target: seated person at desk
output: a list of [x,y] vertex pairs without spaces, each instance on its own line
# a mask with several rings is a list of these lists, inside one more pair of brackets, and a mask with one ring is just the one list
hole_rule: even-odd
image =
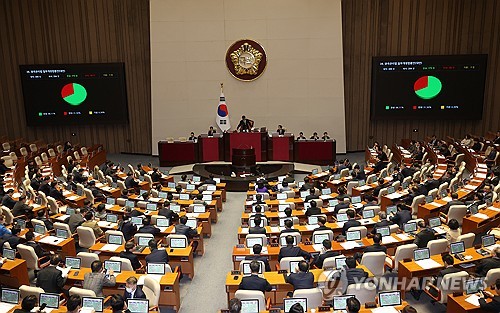
[[116,279],[113,275],[113,271],[111,270],[106,274],[101,261],[97,260],[92,262],[91,267],[91,273],[86,273],[84,276],[83,286],[82,288],[94,291],[97,297],[104,297],[103,291],[103,287],[108,286],[114,286],[116,282]]
[[206,179],[203,184],[208,185],[217,185],[217,183],[214,179],[214,175],[213,174],[209,174],[209,178]]
[[331,230],[333,230],[329,227],[328,227],[325,225],[327,221],[325,217],[323,216],[319,216],[317,220],[318,220],[318,227],[313,230],[314,231]]
[[257,185],[256,189],[255,189],[257,193],[269,193],[269,190],[268,189],[263,182],[258,182]]
[[158,203],[158,212],[157,214],[165,217],[170,220],[174,213],[170,208],[170,201],[166,200],[162,203]]
[[360,167],[357,163],[353,168],[353,172],[352,170],[351,175],[353,178],[353,180],[357,180],[358,181],[362,180],[366,180],[366,175],[364,171],[364,169],[360,169]]
[[162,175],[159,171],[156,167],[152,169],[151,178],[151,179],[153,183],[159,183],[162,176]]
[[279,134],[277,135],[284,135],[286,130],[284,129],[282,125],[278,125],[278,128],[276,132]]
[[5,216],[0,214],[0,239],[3,235],[7,234],[11,234],[11,230],[6,227],[5,224]]
[[397,213],[392,213],[390,219],[391,222],[398,225],[400,229],[403,229],[403,225],[405,224],[412,219],[412,215],[410,207],[402,203],[401,203],[397,205]]
[[197,137],[196,137],[194,132],[191,132],[189,137],[188,140],[191,141],[196,141]]
[[312,140],[318,140],[320,139],[317,132],[314,132],[312,136],[309,138]]
[[448,228],[449,228],[446,232],[446,240],[447,238],[449,244],[456,242],[459,236],[462,234],[461,231],[459,223],[456,219],[450,219],[448,223]]
[[281,230],[280,235],[285,233],[289,233],[300,232],[298,229],[294,229],[293,226],[293,220],[291,219],[286,219],[284,222],[285,229]]
[[330,137],[326,131],[322,134],[324,135],[320,138],[323,140],[325,140],[325,141],[330,139]]
[[382,245],[381,246],[382,239],[382,235],[378,233],[376,233],[373,237],[374,244],[365,248],[364,251],[364,253],[376,252],[382,252],[387,253],[387,247]]
[[106,206],[103,202],[96,207],[95,216],[95,218],[101,221],[105,221],[106,220],[106,216],[107,214],[105,208]]
[[376,234],[377,232],[377,228],[387,227],[388,226],[392,225],[392,222],[388,221],[387,219],[387,215],[385,211],[381,211],[378,213],[379,219],[380,221],[374,224],[373,228],[371,232],[372,234]]
[[10,170],[5,164],[5,160],[4,159],[0,159],[0,175],[4,175],[6,172]]
[[279,191],[281,192],[290,191],[292,190],[289,186],[288,182],[284,181],[282,183],[282,189],[281,187]]
[[[64,201],[65,199],[64,195],[62,193],[57,187],[58,183],[56,181],[52,181],[50,184],[50,191],[48,195],[49,196],[53,197],[55,200],[60,201]],[[95,185],[95,182],[94,183]]]
[[128,241],[134,236],[137,231],[137,226],[132,223],[128,215],[124,214],[123,218],[119,223],[118,230],[122,232],[125,240]]
[[437,189],[438,188],[440,184],[439,180],[437,180],[433,179],[433,175],[432,173],[428,173],[426,176],[426,181],[424,182],[424,186],[428,192],[433,189]]
[[243,277],[239,285],[239,290],[255,290],[263,292],[270,292],[272,289],[272,287],[267,280],[258,276],[260,266],[259,262],[254,260],[250,264],[251,275]]
[[79,313],[81,308],[81,304],[82,300],[80,296],[75,294],[71,296],[70,296],[66,304],[67,313]]
[[261,226],[262,222],[262,221],[261,217],[258,216],[253,219],[255,226],[249,228],[249,234],[266,234],[266,228]]
[[400,168],[396,166],[393,171],[392,176],[392,182],[394,182],[398,181],[402,183],[404,179],[404,175],[400,172]]
[[445,213],[443,214],[448,214],[448,212],[451,206],[456,205],[464,205],[464,202],[457,199],[459,198],[458,193],[455,192],[451,194],[452,201],[448,202],[445,206],[441,208],[441,212]]
[[[81,168],[74,174],[74,180],[76,183],[80,183],[82,184],[86,182],[88,178],[87,176],[84,176],[84,170],[85,169]],[[68,168],[68,172],[74,172],[69,170],[71,169]]]
[[13,209],[16,202],[12,197],[13,197],[14,191],[13,189],[8,189],[6,193],[3,197],[2,200],[2,204],[11,210]]
[[445,254],[442,256],[442,260],[445,266],[446,266],[445,269],[439,271],[438,276],[438,278],[441,278],[448,274],[450,274],[460,272],[460,270],[459,269],[454,267],[454,257],[449,254]]
[[334,213],[335,215],[339,213],[340,210],[344,209],[348,209],[350,206],[350,202],[349,198],[341,198],[339,202],[335,207],[334,209]]
[[13,313],[29,313],[37,306],[38,302],[37,296],[33,295],[28,295],[22,299],[21,307],[19,310],[19,308],[14,310]]
[[198,204],[206,206],[206,204],[204,200],[203,199],[203,195],[204,194],[200,193],[199,194],[198,193],[193,201],[193,204]]
[[24,215],[28,216],[32,214],[33,212],[33,207],[29,206],[26,204],[27,200],[27,196],[20,196],[19,199],[12,210],[12,213],[14,217]]
[[306,140],[307,138],[305,137],[303,132],[299,132],[299,134],[296,138],[297,141]]
[[35,236],[34,233],[32,231],[28,231],[25,235],[26,242],[23,244],[25,245],[33,248],[35,253],[36,254],[38,258],[49,255],[51,253],[49,252],[44,250],[41,245],[34,241]]
[[57,268],[62,262],[61,256],[59,254],[55,254],[50,257],[50,265],[38,271],[37,275],[37,279],[36,286],[43,288],[45,292],[52,293],[64,293],[68,296],[68,290],[63,289],[67,278],[67,271],[63,277],[63,272]]
[[94,220],[94,218],[93,213],[89,211],[90,212],[85,213],[85,219],[86,221],[81,224],[81,226],[86,227],[92,228],[94,232],[96,238],[102,236],[104,233],[100,227],[98,225],[97,221]]
[[345,236],[348,229],[351,227],[361,226],[361,223],[355,219],[355,215],[356,215],[355,211],[352,209],[348,209],[347,211],[348,221],[344,223],[342,230],[342,235]]
[[298,272],[294,272],[294,269],[290,269],[290,274],[286,276],[285,281],[293,286],[294,290],[301,289],[307,289],[314,288],[314,276],[309,270],[309,264],[305,261],[300,261],[298,264]]
[[65,221],[69,226],[72,233],[72,234],[76,233],[76,228],[82,224],[85,220],[84,218],[84,214],[86,214],[87,210],[86,208],[79,208],[81,209],[76,209],[75,213],[65,220]]
[[138,282],[137,278],[133,276],[130,277],[126,279],[126,287],[124,292],[123,297],[125,300],[134,298],[137,299],[146,299],[146,296],[140,287],[137,286],[137,282]]
[[310,217],[308,216],[320,214],[322,213],[321,208],[317,207],[317,205],[316,201],[312,200],[310,202],[310,207],[306,210],[305,215],[305,216]]
[[332,244],[330,240],[326,239],[322,241],[323,246],[321,250],[320,254],[315,257],[311,264],[311,266],[315,266],[318,268],[323,268],[324,260],[331,257],[339,256],[341,254],[337,251],[334,251],[330,248],[332,248]]
[[127,177],[124,182],[126,188],[128,189],[135,188],[139,186],[139,182],[135,179],[132,172],[128,172],[127,175]]
[[372,195],[375,197],[378,197],[381,189],[385,188],[385,180],[383,178],[379,178],[377,182],[378,182],[378,186],[374,188]]
[[313,182],[312,184],[308,176],[304,177],[304,183],[300,189],[300,191],[304,191],[312,189],[314,189],[314,187]]
[[262,207],[259,205],[257,205],[254,207],[255,213],[251,213],[250,216],[251,217],[261,217],[259,218],[264,219],[266,218],[264,214],[262,214]]
[[287,235],[285,241],[286,239],[286,246],[282,247],[281,248],[279,252],[278,259],[278,263],[282,258],[287,257],[298,257],[300,256],[307,260],[311,259],[311,255],[307,252],[303,250],[299,247],[293,245],[294,241],[294,237],[290,235]]
[[126,301],[125,300],[122,295],[116,294],[110,296],[109,304],[112,310],[112,313],[126,313],[130,312],[127,307]]
[[309,190],[310,194],[306,196],[304,202],[310,202],[310,200],[317,199],[319,199],[319,196],[315,194],[316,192],[315,188],[310,188]]
[[121,252],[120,251],[119,257],[121,258],[129,259],[134,270],[141,268],[141,264],[136,254],[132,252],[135,247],[134,243],[132,241],[128,241],[125,245],[125,250]]
[[283,180],[283,182],[287,182],[288,184],[296,182],[295,181],[293,174],[290,171]]
[[[489,293],[491,292],[485,293],[484,292],[485,297],[479,299],[480,308],[488,312],[500,312],[500,279],[497,279],[495,283],[495,294]],[[492,301],[489,303],[486,302],[485,298],[492,298]]]
[[96,187],[96,183],[95,181],[92,181],[88,182],[88,188],[91,192],[94,197],[96,202],[101,201],[105,198],[104,194],[101,191],[101,190]]
[[216,129],[215,130],[213,126],[210,126],[208,132],[207,131],[208,136],[215,136],[213,135],[217,132]]
[[151,218],[148,216],[146,216],[143,220],[143,226],[136,232],[139,233],[148,233],[153,235],[157,235],[160,233],[160,229],[153,225],[151,225]]
[[419,221],[418,224],[419,231],[415,236],[415,238],[414,243],[420,248],[426,248],[429,241],[433,240],[435,239],[435,235],[433,230],[432,229],[427,227],[424,221]]
[[10,245],[12,249],[16,249],[17,245],[24,242],[24,239],[20,237],[20,235],[21,229],[19,225],[14,225],[11,230],[11,233],[5,233],[2,237],[3,243],[8,242]]
[[253,255],[249,255],[245,257],[245,260],[255,260],[264,262],[266,272],[270,272],[271,270],[270,263],[269,265],[268,257],[264,256],[261,255],[262,249],[262,245],[258,244],[254,244],[252,248],[253,252]]
[[47,230],[51,231],[54,227],[53,228],[53,223],[50,219],[45,216],[46,212],[43,210],[39,210],[37,213],[37,219],[43,222]]
[[262,200],[262,194],[256,194],[256,201],[255,199],[254,204],[265,204],[265,201]]
[[169,259],[167,252],[165,249],[158,249],[158,243],[155,239],[151,239],[148,244],[148,245],[150,249],[150,254],[145,257],[146,263],[168,263]]
[[357,263],[356,262],[355,258],[351,257],[347,257],[346,260],[346,267],[347,265],[346,273],[347,283],[348,285],[353,284],[364,282],[365,279],[368,278],[368,273],[364,271],[364,270],[360,268],[356,268]]
[[[179,220],[179,224],[175,225],[175,234],[184,235],[191,241],[191,239],[198,236],[198,232],[197,229],[186,225],[186,224],[188,220],[187,216],[181,216]],[[193,249],[196,249],[198,242],[194,240],[193,245]]]
[[492,252],[491,250],[491,258],[487,258],[480,261],[476,268],[476,274],[480,276],[485,277],[489,270],[493,269],[500,268],[500,247],[496,247]]
[[358,299],[354,298],[356,297],[352,297],[348,299],[347,298],[346,312],[349,313],[358,313],[361,309],[361,304]]

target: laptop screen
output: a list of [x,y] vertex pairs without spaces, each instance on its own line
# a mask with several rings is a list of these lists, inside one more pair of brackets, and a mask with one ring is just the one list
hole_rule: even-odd
[[380,228],[376,228],[376,232],[381,234],[382,237],[386,236],[390,236],[390,228],[388,227],[378,227]]
[[166,263],[147,263],[147,274],[161,275],[165,275],[165,267]]
[[186,248],[187,246],[187,242],[185,238],[170,238],[170,248]]
[[299,265],[300,261],[290,261],[289,264],[289,269],[290,273],[294,273],[299,271]]
[[364,180],[359,180],[358,183],[360,187],[363,187],[366,183],[366,181]]
[[287,177],[285,176],[278,176],[278,181],[281,182]]
[[176,186],[175,182],[168,182],[167,185],[168,188],[175,188]]
[[8,259],[9,260],[14,260],[16,255],[16,251],[15,249],[3,248],[2,256]]
[[403,225],[404,227],[404,232],[409,233],[411,233],[416,232],[417,228],[417,223],[411,222],[413,223],[407,223]]
[[204,205],[194,205],[193,208],[193,212],[196,213],[205,213],[206,211],[206,209]]
[[300,197],[303,198],[307,197],[310,193],[309,191],[301,191],[300,193]]
[[197,227],[197,219],[195,218],[188,218],[187,223],[186,221],[186,226],[196,229]]
[[70,267],[73,269],[80,269],[81,264],[81,260],[80,258],[72,257],[66,257],[65,262],[66,267]]
[[185,193],[181,193],[180,195],[179,193],[179,199],[182,200],[189,200],[190,196],[190,195]]
[[259,304],[259,300],[257,299],[244,299],[246,300],[241,300],[241,313],[259,313],[260,311]]
[[37,224],[35,224],[34,227],[34,232],[40,234],[45,234],[46,230],[45,226]]
[[383,292],[379,293],[379,304],[381,307],[390,306],[396,306],[401,305],[401,295],[400,291],[392,291],[388,292]]
[[16,219],[16,223],[18,224],[22,231],[23,230],[26,228],[26,221],[23,219]]
[[312,169],[312,173],[311,171],[312,175],[314,175],[318,174],[318,170],[319,169],[316,168]]
[[92,308],[96,311],[94,312],[103,312],[103,298],[89,297],[83,297],[82,300],[82,308]]
[[121,261],[115,261],[105,260],[104,263],[104,268],[108,271],[113,271],[116,273],[121,273]]
[[409,182],[405,182],[405,180],[402,184],[402,188],[405,189],[407,189],[409,185]]
[[429,195],[425,197],[425,202],[428,203],[432,203],[434,200],[432,195]]
[[322,195],[330,195],[332,193],[330,188],[326,188],[322,189]]
[[[246,263],[243,263],[243,275],[249,275],[251,274],[250,263],[250,262]],[[263,267],[263,263],[259,262],[259,270],[258,274],[262,274],[264,271]]]
[[159,192],[158,195],[159,198],[166,199],[168,195],[168,193],[166,192]]
[[392,213],[397,213],[397,206],[393,205],[392,206],[388,206],[386,207],[386,211],[387,215],[390,215]]
[[69,236],[68,231],[65,229],[60,229],[59,228],[55,229],[56,231],[56,237],[59,238],[67,239]]
[[339,270],[345,267],[346,265],[346,257],[339,257],[335,258],[335,266],[337,270]]
[[[137,245],[141,247],[147,247],[149,243],[150,240],[154,238],[143,236],[138,236],[137,239]],[[165,220],[167,220],[166,218]]]
[[143,223],[142,217],[131,217],[131,220],[132,224],[137,225],[135,226],[139,225],[142,225]]
[[441,226],[441,219],[438,217],[434,218],[429,218],[429,225],[431,228]]
[[200,182],[201,181],[201,177],[199,176],[193,176],[193,182]]
[[306,210],[310,208],[311,207],[311,203],[309,202],[304,202],[303,206],[304,204],[304,207],[305,211]]
[[221,179],[219,178],[213,178],[214,180],[217,184],[221,183]]
[[284,212],[285,210],[286,209],[290,207],[290,205],[286,204],[279,204],[278,208],[279,212]]
[[478,278],[474,279],[466,280],[465,285],[466,294],[472,294],[476,293],[481,290],[481,291],[484,290],[484,282],[483,278]]
[[252,237],[250,238],[246,238],[246,244],[247,248],[252,248],[255,244],[259,244],[263,246],[264,246],[263,238],[257,237],[258,238]]
[[329,234],[325,234],[327,233],[323,234],[314,234],[313,236],[313,240],[314,244],[322,244],[324,240],[328,240],[330,239]]
[[307,298],[286,298],[282,301],[284,301],[284,309],[285,313],[289,313],[290,311],[290,309],[294,304],[299,303],[302,307],[305,313],[307,310]]
[[169,219],[165,218],[160,218],[156,219],[156,225],[159,227],[168,227],[169,225]]
[[216,188],[218,188],[214,185],[207,185],[206,188],[207,191],[216,191]]
[[347,213],[340,213],[336,215],[336,218],[337,222],[346,222],[348,219]]
[[66,208],[66,215],[71,215],[75,214],[76,210],[73,208]]
[[361,203],[361,197],[359,196],[353,196],[351,200],[353,204]]
[[110,205],[115,205],[116,203],[116,199],[112,198],[107,198],[106,201],[107,204]]
[[494,235],[486,235],[482,237],[482,243],[483,247],[487,247],[495,244],[495,239]]
[[111,244],[122,245],[122,236],[120,235],[108,235],[108,243]]
[[148,203],[146,206],[146,210],[151,211],[156,211],[157,209],[157,205],[154,203]]
[[391,194],[395,192],[395,187],[394,186],[390,186],[390,188],[389,186],[387,190],[389,195],[390,194]]
[[127,299],[127,306],[128,310],[132,313],[148,313],[149,311],[149,301],[146,299]]
[[374,210],[369,209],[371,210],[363,210],[362,213],[363,219],[367,219],[372,218],[375,216],[374,211]]
[[460,242],[451,243],[450,246],[450,250],[451,254],[456,254],[465,252],[465,245],[464,241],[460,241]]
[[360,240],[361,238],[361,231],[357,230],[355,231],[347,231],[346,234],[346,239],[347,241]]
[[[280,244],[281,246],[285,246],[287,245],[286,240],[286,236],[281,236],[280,239]],[[296,246],[297,244],[297,238],[295,236],[291,236],[293,237],[293,246]]]
[[1,298],[1,302],[13,304],[18,304],[19,302],[20,291],[18,290],[4,288],[2,289]]
[[140,190],[139,195],[141,196],[148,193],[148,191],[146,190]]
[[191,184],[189,184],[186,186],[186,190],[191,191],[195,190],[195,185]]
[[205,201],[212,201],[213,198],[212,195],[208,194],[205,194],[202,196],[202,200]]
[[275,196],[277,196],[277,200],[286,200],[288,197],[286,193],[279,193]]
[[176,213],[180,213],[181,209],[181,206],[177,204],[171,204],[170,206],[170,210]]
[[59,296],[58,294],[46,293],[41,293],[40,296],[39,300],[39,304],[40,306],[45,303],[48,308],[58,309],[59,307]]
[[317,225],[318,223],[318,216],[309,216],[308,219],[308,224],[311,225]]
[[334,296],[333,299],[333,309],[336,310],[346,310],[347,305],[347,301],[349,298],[356,297],[353,295],[345,295],[343,296]]
[[134,201],[127,200],[125,203],[125,207],[132,208],[136,205],[135,204]]
[[414,260],[416,261],[428,259],[430,258],[430,250],[427,248],[421,248],[423,249],[418,249],[414,250]]
[[334,207],[340,202],[336,199],[333,199],[329,200],[329,207]]
[[116,223],[118,219],[118,216],[115,214],[107,214],[106,217],[106,221],[110,223]]

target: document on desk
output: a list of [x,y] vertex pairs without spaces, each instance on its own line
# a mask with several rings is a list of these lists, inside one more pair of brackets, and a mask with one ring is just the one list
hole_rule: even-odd
[[496,208],[496,207],[491,206],[487,208],[490,210],[494,210],[492,211],[500,212],[500,208]]
[[474,216],[472,217],[478,218],[484,220],[489,218],[488,215],[481,213],[477,213],[471,216]]
[[99,250],[112,251],[116,251],[120,246],[121,248],[121,245],[113,244],[106,244]]
[[325,209],[329,212],[334,212],[335,208],[336,207],[328,207]]
[[241,228],[241,234],[248,234],[249,232],[249,228],[245,227],[246,228]]
[[355,241],[346,241],[348,242],[343,242],[339,244],[346,250],[354,249],[355,248],[360,247],[360,245]]
[[465,301],[477,307],[479,307],[480,306],[479,301],[480,297],[478,295],[474,294],[472,295],[471,295],[465,299]]
[[405,241],[410,239],[410,237],[404,234],[396,234],[396,235],[400,240]]
[[492,251],[498,247],[500,246],[499,244],[495,244],[487,247],[484,247],[485,250]]
[[477,186],[468,184],[464,186],[465,189],[470,190],[475,190]]
[[17,305],[8,303],[0,302],[0,303],[0,312],[8,312],[13,309],[13,308]]
[[362,190],[368,190],[372,188],[372,187],[368,185],[363,185],[365,186],[357,187],[357,189]]
[[68,200],[72,201],[77,199],[79,196],[78,195],[74,195],[69,197],[68,196]]
[[340,228],[343,228],[345,222],[337,222],[337,226]]
[[448,202],[452,201],[452,198],[448,196],[447,196],[443,198],[442,199],[442,200]]
[[383,237],[382,238],[382,244],[386,244],[395,243],[399,241],[391,236],[385,236]]
[[398,313],[400,312],[393,307],[380,307],[378,308],[371,309],[371,312],[376,313]]
[[64,221],[66,219],[70,217],[70,215],[62,215],[56,218],[56,219],[60,221]]
[[186,216],[189,218],[198,218],[200,214],[201,213],[186,213]]
[[439,207],[443,205],[442,204],[435,202],[431,202],[427,204],[431,205],[435,207]]
[[279,218],[283,218],[287,217],[285,213],[283,212],[278,212],[278,216]]
[[47,236],[39,240],[39,242],[43,243],[56,245],[65,240],[66,239],[56,237],[54,236]]
[[310,231],[315,229],[319,226],[315,225],[305,225],[306,229]]
[[275,233],[279,233],[281,230],[279,226],[273,226],[271,227],[270,228],[271,232]]
[[403,195],[397,192],[394,193],[386,195],[387,198],[392,199],[396,199],[402,197]]
[[314,244],[313,246],[314,250],[318,252],[322,250],[323,246],[322,244]]
[[114,228],[118,226],[118,224],[116,223],[112,223],[104,221],[99,221],[98,224],[99,227],[110,228]]
[[158,203],[156,202],[160,202],[162,199],[163,198],[158,198],[150,197],[152,198],[148,198],[148,201]]
[[423,260],[417,261],[415,263],[424,269],[430,269],[440,267],[442,267],[442,265],[435,261],[431,259],[427,259]]

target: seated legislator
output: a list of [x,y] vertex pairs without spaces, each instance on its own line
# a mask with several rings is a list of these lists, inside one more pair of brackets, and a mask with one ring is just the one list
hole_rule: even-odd
[[356,262],[355,258],[351,257],[347,257],[346,260],[346,267],[347,265],[346,273],[347,283],[348,285],[353,284],[365,282],[364,281],[367,277],[368,279],[368,273],[364,271],[364,270],[360,268],[356,268],[357,263]]
[[317,199],[319,199],[319,196],[314,193],[316,192],[315,188],[310,188],[309,190],[310,194],[305,197],[304,202],[310,202],[310,200]]
[[344,223],[342,230],[342,235],[345,236],[348,229],[351,227],[361,226],[361,223],[355,219],[355,215],[356,215],[355,211],[352,209],[348,209],[347,211],[348,221]]
[[300,256],[307,260],[310,260],[311,256],[309,253],[303,250],[299,247],[293,245],[294,241],[294,237],[290,235],[287,235],[285,239],[286,241],[286,246],[282,247],[281,248],[279,252],[278,259],[278,261],[285,257],[298,257]]
[[412,219],[411,207],[401,203],[397,205],[397,213],[391,213],[390,221],[398,225],[401,230],[402,228],[403,230],[404,226],[402,226]]
[[309,264],[305,261],[300,261],[298,264],[298,272],[294,273],[292,268],[290,269],[291,273],[285,278],[285,281],[293,286],[294,290],[301,289],[307,289],[314,288],[314,276],[309,270]]
[[67,293],[63,290],[67,277],[66,271],[64,277],[62,271],[57,268],[62,262],[61,256],[59,254],[55,254],[50,256],[50,265],[38,271],[37,275],[37,279],[36,286],[43,288],[45,292],[58,294],[62,292]]
[[155,235],[157,235],[160,233],[160,229],[155,226],[156,225],[151,225],[151,218],[148,216],[143,219],[143,226],[136,232],[139,233],[147,233]]
[[371,232],[372,234],[376,234],[377,232],[377,228],[387,227],[388,226],[392,225],[392,222],[388,221],[387,219],[387,215],[385,211],[380,211],[378,214],[380,222],[375,223]]
[[85,213],[85,222],[82,223],[81,226],[86,227],[92,228],[94,232],[95,237],[97,238],[103,235],[104,233],[100,227],[98,225],[97,221],[94,220],[94,216],[92,212],[90,211],[89,211]]
[[269,265],[268,257],[264,256],[261,255],[262,249],[262,245],[258,244],[254,244],[252,248],[253,252],[253,255],[249,255],[245,257],[245,260],[254,260],[261,261],[264,263],[266,272],[270,272],[271,270],[270,263]]
[[123,297],[125,300],[134,298],[137,299],[146,299],[146,295],[145,294],[142,290],[137,284],[138,281],[136,277],[132,276],[128,278],[127,278],[124,292]]
[[126,241],[129,241],[134,236],[137,231],[137,226],[134,224],[132,222],[128,215],[125,214],[123,217],[123,220],[120,221],[119,224],[118,230],[122,232]]
[[37,305],[38,304],[38,300],[36,295],[27,295],[27,296],[23,298],[21,304],[21,308],[18,308],[13,311],[13,313],[28,313],[32,312]]
[[284,221],[285,229],[281,230],[280,235],[286,233],[290,233],[301,232],[297,229],[294,229],[293,226],[294,225],[292,219],[287,219]]
[[420,231],[415,235],[415,239],[414,242],[419,248],[423,248],[427,247],[428,242],[435,239],[435,235],[433,230],[432,229],[427,227],[424,221],[421,221],[417,223]]
[[[493,294],[489,292],[484,292],[484,297],[480,298],[479,300],[480,308],[486,312],[500,312],[500,279],[497,279],[495,285],[495,294]],[[486,302],[485,298],[490,298],[493,300],[489,303]]]
[[141,265],[141,264],[138,258],[137,254],[133,253],[133,249],[136,247],[132,241],[128,241],[125,245],[125,251],[120,252],[119,257],[122,258],[129,259],[134,270],[140,269]]
[[260,266],[259,262],[254,260],[250,264],[251,275],[249,276],[243,277],[239,285],[239,290],[255,290],[263,292],[270,292],[272,289],[272,287],[267,280],[258,276]]
[[305,215],[308,217],[312,215],[317,215],[322,213],[321,208],[317,207],[317,205],[316,201],[312,200],[308,203],[310,203],[310,207],[306,210]]
[[380,233],[376,233],[373,237],[374,244],[365,248],[364,251],[364,253],[375,252],[382,252],[387,253],[387,247],[382,245],[381,246],[382,236]]
[[303,141],[307,139],[304,135],[303,131],[302,133],[301,131],[297,137],[296,136],[296,141]]
[[319,216],[318,219],[318,227],[313,230],[314,231],[330,230],[334,231],[329,227],[328,227],[325,225],[327,221],[325,217],[323,216]]
[[476,267],[476,274],[480,276],[485,277],[489,270],[494,269],[500,268],[500,247],[496,247],[491,253],[492,258],[487,258],[480,261],[478,265]]
[[260,216],[256,216],[258,217],[255,217],[253,221],[254,221],[255,226],[249,228],[249,234],[266,234],[266,228],[261,226],[262,222],[262,220]]
[[334,251],[331,249],[332,245],[331,241],[327,239],[324,239],[322,243],[323,246],[321,250],[320,254],[315,257],[311,264],[311,266],[315,266],[318,268],[323,268],[323,264],[325,259],[332,257],[338,256],[341,254],[337,251]]
[[150,254],[145,257],[146,263],[168,263],[169,259],[167,252],[165,249],[158,249],[158,243],[155,239],[151,239],[148,244],[148,245],[150,249]]

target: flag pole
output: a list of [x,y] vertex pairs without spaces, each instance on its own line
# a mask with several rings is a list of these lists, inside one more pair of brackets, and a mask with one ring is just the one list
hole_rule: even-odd
[[223,92],[223,83],[220,84],[221,92],[222,94]]

